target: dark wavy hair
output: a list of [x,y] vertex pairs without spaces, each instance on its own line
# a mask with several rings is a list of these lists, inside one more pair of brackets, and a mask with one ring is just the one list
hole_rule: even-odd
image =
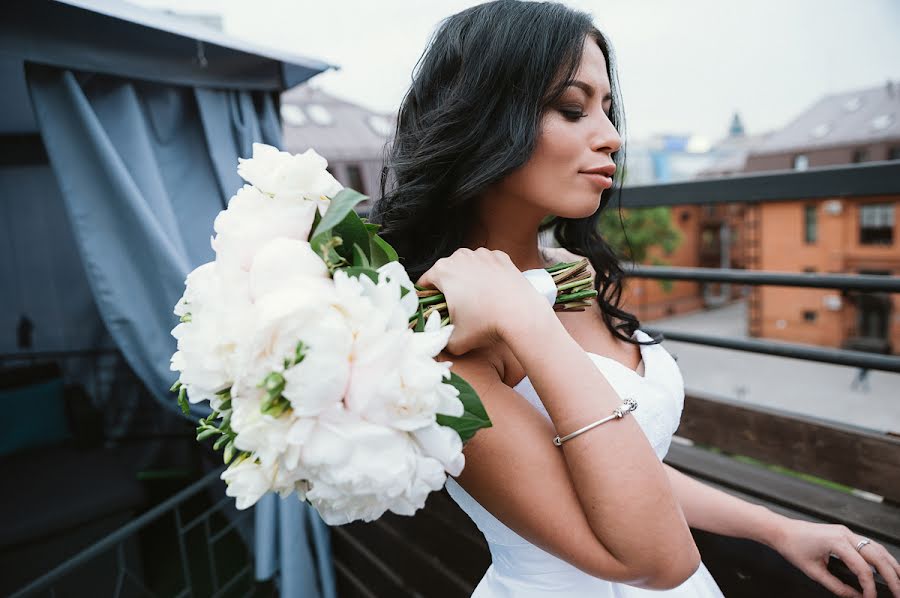
[[[378,233],[396,249],[413,282],[440,259],[463,247],[476,214],[478,196],[490,185],[526,163],[535,148],[543,113],[559,98],[580,65],[585,35],[595,40],[606,58],[612,96],[611,121],[624,138],[624,122],[612,48],[604,36],[592,23],[590,15],[554,2],[498,0],[468,8],[443,20],[415,69],[412,83],[400,106],[393,140],[386,152],[381,178],[381,199],[374,204],[367,220],[382,226]],[[589,259],[596,273],[595,286],[603,320],[614,336],[634,344],[645,344],[629,338],[641,324],[634,315],[620,308],[623,274],[616,251],[599,235],[599,217],[610,201],[613,189],[604,190],[597,211],[589,217],[574,219],[551,216],[540,224],[539,233],[551,228],[557,244],[573,253]],[[619,172],[623,172],[624,146],[612,156]]]

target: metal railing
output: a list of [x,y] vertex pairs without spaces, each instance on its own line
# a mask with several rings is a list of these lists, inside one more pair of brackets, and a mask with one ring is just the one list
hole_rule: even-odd
[[[801,171],[777,171],[655,185],[629,187],[616,194],[612,200],[621,199],[623,207],[632,208],[694,204],[759,203],[838,198],[853,200],[863,196],[882,195],[900,195],[900,160],[825,167]],[[719,268],[671,267],[632,265],[628,275],[638,278],[764,285],[896,293],[900,292],[900,276],[818,273],[797,273]],[[782,342],[769,339],[735,339],[650,328],[648,332],[671,340],[744,351],[900,373],[900,356],[890,356],[846,349],[837,349]]]
[[[64,581],[67,576],[97,559],[114,553],[116,564],[114,597],[133,595],[154,597],[162,595],[178,598],[202,595],[212,597],[231,596],[242,581],[249,587],[241,595],[252,596],[258,590],[253,577],[253,558],[250,550],[237,532],[239,526],[248,523],[253,511],[247,510],[229,518],[222,518],[227,523],[214,530],[212,519],[223,512],[233,499],[224,497],[196,514],[186,514],[185,504],[218,483],[223,467],[208,474],[118,529],[102,540],[92,545],[14,593],[11,598],[56,595],[56,586]],[[171,544],[177,551],[182,587],[174,591],[170,589],[163,595],[151,589],[141,573],[135,571],[126,554],[126,544],[148,527],[168,517],[172,518],[176,541]],[[220,567],[217,562],[216,547],[228,538],[243,547],[243,566]],[[189,542],[188,535],[202,530],[202,539]],[[203,576],[203,594],[198,594],[197,576]]]

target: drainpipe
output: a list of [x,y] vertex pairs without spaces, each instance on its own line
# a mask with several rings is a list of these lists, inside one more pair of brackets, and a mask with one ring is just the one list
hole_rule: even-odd
[[[711,291],[711,285],[715,283],[703,283],[702,292],[704,304],[709,307],[718,307],[723,305],[729,301],[731,293],[731,283],[720,283],[718,295],[713,295]],[[729,268],[731,261],[730,253],[731,245],[731,229],[726,220],[720,226],[720,268]]]

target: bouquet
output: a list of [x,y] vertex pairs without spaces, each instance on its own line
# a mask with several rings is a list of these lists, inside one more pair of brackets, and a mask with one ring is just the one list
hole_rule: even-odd
[[[212,412],[197,425],[197,441],[211,440],[227,466],[221,475],[238,509],[247,509],[271,490],[285,497],[293,493],[313,506],[328,525],[374,520],[387,511],[409,516],[422,507],[429,493],[442,488],[448,474],[458,476],[464,467],[463,443],[491,422],[474,389],[450,369],[452,362],[435,360],[454,330],[442,293],[414,286],[392,247],[377,235],[378,226],[358,217],[353,207],[367,196],[340,185],[326,169],[327,161],[311,149],[297,156],[262,144],[254,144],[252,159],[239,159],[238,174],[246,181],[216,218],[211,242],[216,258],[187,274],[184,293],[173,309],[181,322],[171,331],[178,343],[170,365],[180,376],[172,388],[186,416],[192,403],[208,402]],[[541,270],[543,288],[556,309],[582,309],[596,292],[584,260]]]

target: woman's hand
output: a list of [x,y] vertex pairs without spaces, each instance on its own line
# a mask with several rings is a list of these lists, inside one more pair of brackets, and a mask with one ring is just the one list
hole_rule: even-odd
[[[873,541],[856,550],[857,545],[864,537],[854,533],[843,525],[819,524],[801,520],[784,518],[777,538],[771,545],[790,562],[808,576],[839,596],[850,597],[876,598],[876,588],[872,569],[873,565],[885,580],[894,597],[900,598],[900,564],[884,547]],[[842,582],[827,570],[827,562],[833,553],[859,578],[862,594]]]
[[421,287],[431,287],[439,289],[445,296],[450,317],[454,329],[447,345],[447,351],[455,355],[461,355],[473,349],[488,345],[504,338],[505,334],[519,323],[535,317],[543,309],[552,313],[552,308],[523,275],[505,252],[480,247],[474,250],[463,248],[457,249],[451,256],[440,259],[415,282]]

